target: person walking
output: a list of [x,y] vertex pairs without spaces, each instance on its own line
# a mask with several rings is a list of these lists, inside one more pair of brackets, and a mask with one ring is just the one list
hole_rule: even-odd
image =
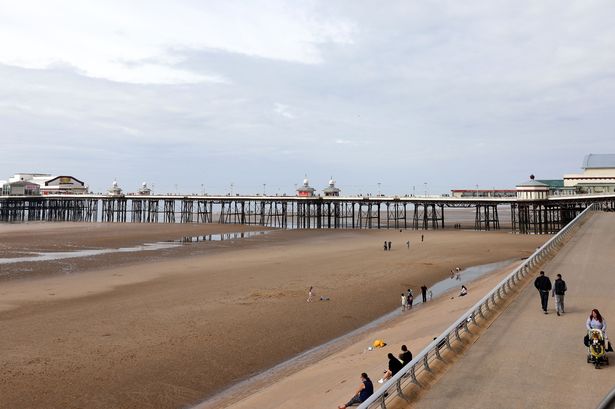
[[390,241],[388,241],[388,250],[391,251],[392,242]]
[[410,247],[410,241],[408,241],[406,242],[407,248],[408,250]]
[[401,296],[401,311],[404,312],[406,310],[407,306],[407,299],[404,293],[402,291]]
[[561,274],[557,274],[557,277],[553,285],[552,295],[555,299],[556,312],[559,317],[560,313],[564,314],[564,297],[566,290],[567,292],[567,287],[565,282],[562,278]]
[[311,286],[308,291],[308,295],[307,302],[312,302],[314,293],[313,290],[313,286]]
[[422,233],[421,238],[421,242],[425,241],[424,240],[424,236]]
[[384,241],[384,251],[387,251],[388,250],[387,241]]
[[546,276],[544,271],[540,271],[539,276],[535,280],[534,284],[535,288],[539,291],[541,302],[541,304],[544,314],[548,314],[547,308],[548,304],[548,299],[549,293],[552,289],[552,285],[550,279]]
[[421,287],[422,297],[422,302],[425,303],[427,302],[427,291],[428,289],[424,283]]

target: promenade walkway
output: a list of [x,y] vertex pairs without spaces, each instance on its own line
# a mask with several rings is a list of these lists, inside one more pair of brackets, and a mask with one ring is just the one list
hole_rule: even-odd
[[572,238],[543,269],[553,282],[557,273],[561,274],[567,283],[566,314],[559,317],[555,314],[553,298],[549,298],[549,315],[542,314],[538,293],[531,283],[463,356],[427,391],[411,407],[422,408],[594,408],[615,384],[615,354],[611,353],[611,365],[598,370],[586,363],[586,349],[582,342],[585,331],[585,321],[592,308],[598,308],[607,321],[612,343],[615,344],[615,214],[597,212],[574,234]]

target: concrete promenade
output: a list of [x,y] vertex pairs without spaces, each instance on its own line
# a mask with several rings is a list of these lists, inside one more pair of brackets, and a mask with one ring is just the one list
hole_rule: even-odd
[[554,309],[554,298],[549,298],[549,315],[543,315],[538,294],[532,282],[456,363],[452,364],[448,370],[412,407],[417,408],[594,408],[615,384],[615,354],[610,352],[611,365],[598,370],[586,362],[586,348],[582,342],[585,331],[585,321],[592,308],[598,308],[606,320],[612,341],[615,345],[615,214],[596,212],[573,236],[554,258],[542,268],[553,282],[557,273],[561,273],[568,287],[565,303],[566,314],[558,317]]

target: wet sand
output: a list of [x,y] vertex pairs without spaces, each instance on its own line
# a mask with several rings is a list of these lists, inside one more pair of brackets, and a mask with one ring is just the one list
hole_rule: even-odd
[[[542,236],[520,236],[502,232],[426,231],[426,242],[420,243],[421,232],[389,231],[276,231],[262,236],[237,241],[197,243],[151,255],[127,254],[117,258],[108,255],[79,260],[63,260],[70,268],[63,274],[51,263],[31,263],[32,271],[24,271],[0,282],[0,369],[0,408],[177,408],[192,404],[228,385],[366,323],[396,308],[400,291],[412,286],[416,293],[423,282],[428,285],[448,276],[450,269],[527,256],[548,237]],[[145,225],[106,225],[105,242],[97,241],[92,226],[32,225],[15,230],[0,230],[5,254],[63,247],[60,243],[70,243],[72,247],[134,245],[144,241],[171,240],[178,236],[242,230],[245,226],[191,225]],[[306,290],[314,284],[317,296],[329,296],[332,301],[305,303]],[[394,242],[391,253],[381,250],[384,239]],[[27,234],[36,237],[34,246],[28,247]],[[131,236],[130,228],[145,229]],[[52,265],[48,274],[41,264]],[[408,239],[412,243],[409,251],[404,244]],[[117,227],[117,240],[112,237]]]

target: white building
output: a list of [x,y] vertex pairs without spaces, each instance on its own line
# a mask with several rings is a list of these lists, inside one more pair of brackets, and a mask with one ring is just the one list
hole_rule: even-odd
[[46,195],[53,194],[83,194],[88,193],[88,189],[84,182],[72,176],[54,176],[50,174],[34,173],[18,173],[9,179],[8,183],[21,182],[28,182],[32,184],[37,184],[40,188],[40,194]]
[[549,192],[549,185],[535,180],[535,176],[531,175],[529,181],[516,185],[517,198],[521,200],[543,200],[548,198]]
[[148,187],[146,182],[143,182],[142,185],[138,191],[138,195],[151,195],[152,189]]
[[117,181],[114,180],[111,187],[108,189],[107,194],[111,196],[123,196],[122,191],[122,190],[118,185]]
[[330,178],[328,187],[324,188],[323,190],[324,196],[339,196],[341,190],[335,186],[335,182],[333,178],[333,177]]
[[604,193],[615,192],[615,154],[587,154],[584,159],[582,166],[583,174],[570,174],[564,175],[564,187],[575,187],[578,192],[583,193]]

